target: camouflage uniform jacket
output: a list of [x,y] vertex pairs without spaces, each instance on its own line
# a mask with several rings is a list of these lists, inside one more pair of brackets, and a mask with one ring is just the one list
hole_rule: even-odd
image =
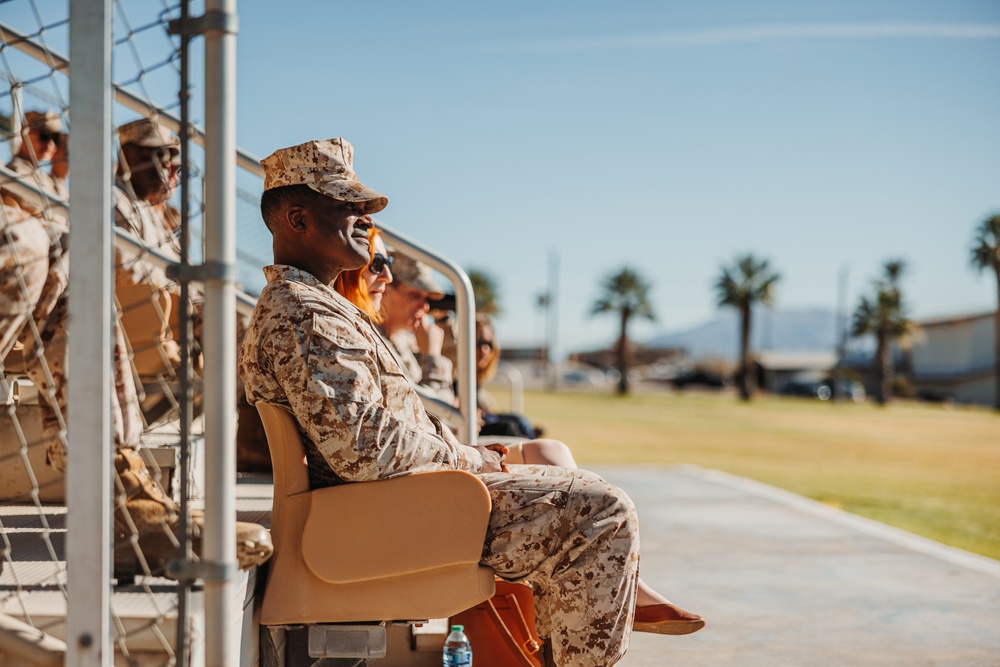
[[[425,355],[419,352],[415,334],[411,331],[404,329],[387,338],[408,380],[429,390],[436,397],[449,403],[455,403],[453,364],[449,359],[442,355]],[[384,332],[380,327],[380,332]]]
[[304,439],[312,487],[390,478],[417,472],[456,469],[478,472],[484,463],[478,449],[459,443],[447,428],[427,414],[389,348],[368,317],[332,289],[305,271],[289,266],[277,265],[264,268],[268,283],[259,298],[240,352],[239,369],[250,404],[262,401],[287,408],[295,416]]
[[[148,202],[135,199],[130,193],[131,188],[119,179],[113,191],[114,215],[115,224],[142,240],[148,248],[157,250],[178,260],[180,256],[180,248],[176,237],[161,213]],[[143,283],[150,283],[173,292],[178,292],[176,285],[167,278],[163,270],[135,255],[131,256],[116,250],[116,285],[125,285]]]
[[[29,159],[19,156],[14,156],[6,166],[10,170],[22,177],[22,181],[39,188],[60,199],[68,200],[69,194],[64,179],[54,177],[40,168],[36,168]],[[5,195],[12,200],[21,208],[32,215],[39,215],[56,221],[62,224],[66,224],[65,216],[54,214],[50,209],[49,202],[42,199],[33,197],[29,200],[16,196],[12,192],[5,191]]]

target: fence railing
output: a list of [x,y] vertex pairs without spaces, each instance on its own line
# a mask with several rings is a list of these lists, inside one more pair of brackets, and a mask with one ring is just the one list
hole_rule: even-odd
[[[28,390],[15,391],[12,370],[0,356],[0,387],[10,434],[10,454],[30,481],[23,495],[0,502],[4,570],[0,577],[0,652],[28,664],[59,664],[108,665],[114,652],[127,656],[150,650],[160,651],[168,664],[187,665],[193,651],[203,651],[207,665],[232,665],[238,658],[233,586],[234,483],[236,314],[250,315],[256,298],[235,288],[237,260],[257,271],[268,259],[235,247],[235,198],[254,199],[237,186],[237,172],[257,182],[264,175],[256,157],[234,146],[234,1],[206,0],[205,43],[205,129],[182,122],[176,103],[153,103],[148,80],[154,73],[178,82],[179,36],[193,24],[180,22],[179,8],[134,0],[73,0],[71,16],[45,16],[52,8],[24,0],[24,16],[38,23],[29,31],[0,21],[0,70],[10,84],[9,94],[0,93],[0,115],[9,106],[7,133],[0,140],[13,158],[27,136],[26,108],[53,108],[60,121],[69,122],[71,108],[89,110],[76,116],[70,132],[70,198],[53,193],[42,180],[0,166],[0,189],[23,202],[33,202],[50,232],[70,220],[70,334],[68,340],[69,415],[57,415],[69,459],[66,496],[70,510],[47,504],[45,449],[53,438],[35,429],[46,404],[59,404],[47,393],[36,405],[27,403]],[[139,258],[144,267],[200,288],[205,295],[200,340],[204,364],[200,388],[193,388],[169,344],[181,343],[181,360],[195,353],[192,340],[155,341],[152,357],[170,361],[151,375],[139,365],[144,353],[127,338],[129,373],[137,384],[144,445],[156,436],[185,444],[182,462],[188,460],[186,426],[176,433],[177,411],[199,398],[204,417],[194,437],[205,442],[205,530],[200,574],[204,585],[204,634],[195,638],[188,632],[200,617],[184,604],[191,580],[176,585],[154,577],[139,577],[134,585],[111,587],[111,497],[115,485],[111,463],[113,387],[115,329],[127,326],[128,308],[115,294],[111,277],[116,255]],[[180,178],[193,182],[180,230],[189,237],[199,221],[205,249],[194,248],[201,263],[180,264],[177,254],[109,222],[114,205],[110,177],[116,144],[112,130],[114,117],[153,117],[164,127],[187,138],[202,152],[187,150]],[[388,244],[441,272],[455,287],[459,327],[457,339],[458,436],[474,445],[476,437],[474,302],[469,278],[457,264],[398,232],[380,225]],[[45,358],[53,343],[48,333],[29,322],[22,337],[45,368],[43,386],[59,382]],[[137,306],[155,311],[161,328],[174,327],[167,302],[153,298]],[[110,62],[131,61],[130,81],[112,83]],[[140,625],[120,607],[125,599],[133,606],[138,595],[148,613]],[[151,65],[142,61],[146,40],[159,43]],[[29,150],[38,170],[49,163]],[[66,642],[52,635],[66,622]],[[60,52],[59,41],[72,45],[69,58]],[[265,233],[255,211],[251,223]],[[8,222],[4,208],[0,244]],[[74,560],[65,561],[67,540]],[[18,12],[6,11],[5,22]]]

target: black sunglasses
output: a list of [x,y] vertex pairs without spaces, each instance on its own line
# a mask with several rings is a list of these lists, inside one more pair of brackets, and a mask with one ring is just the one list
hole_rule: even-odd
[[494,343],[492,340],[480,339],[476,341],[476,347],[482,347],[484,346],[491,350],[495,349],[494,348]]
[[393,265],[394,259],[393,257],[387,257],[379,253],[376,253],[368,266],[368,270],[376,275],[380,275],[387,266],[391,270]]
[[51,140],[58,147],[61,141],[61,133],[53,133],[45,131],[39,131],[38,134],[39,138],[42,143],[47,143]]

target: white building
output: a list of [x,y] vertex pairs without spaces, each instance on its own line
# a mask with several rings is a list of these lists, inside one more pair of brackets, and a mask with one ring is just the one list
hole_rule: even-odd
[[912,350],[912,380],[918,396],[932,399],[947,400],[993,406],[995,400],[996,384],[995,333],[994,312],[930,320],[919,323],[924,333],[923,339],[915,343]]

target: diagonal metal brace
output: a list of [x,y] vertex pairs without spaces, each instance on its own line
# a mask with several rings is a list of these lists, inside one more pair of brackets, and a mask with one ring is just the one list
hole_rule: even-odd
[[201,264],[192,264],[172,263],[165,266],[165,273],[168,278],[177,282],[189,282],[194,281],[203,283],[212,280],[237,281],[237,272],[234,264],[212,261],[207,261]]
[[213,33],[238,34],[238,14],[230,13],[219,10],[211,10],[198,17],[190,17],[186,19],[173,19],[168,22],[168,33],[172,35],[192,36]]

